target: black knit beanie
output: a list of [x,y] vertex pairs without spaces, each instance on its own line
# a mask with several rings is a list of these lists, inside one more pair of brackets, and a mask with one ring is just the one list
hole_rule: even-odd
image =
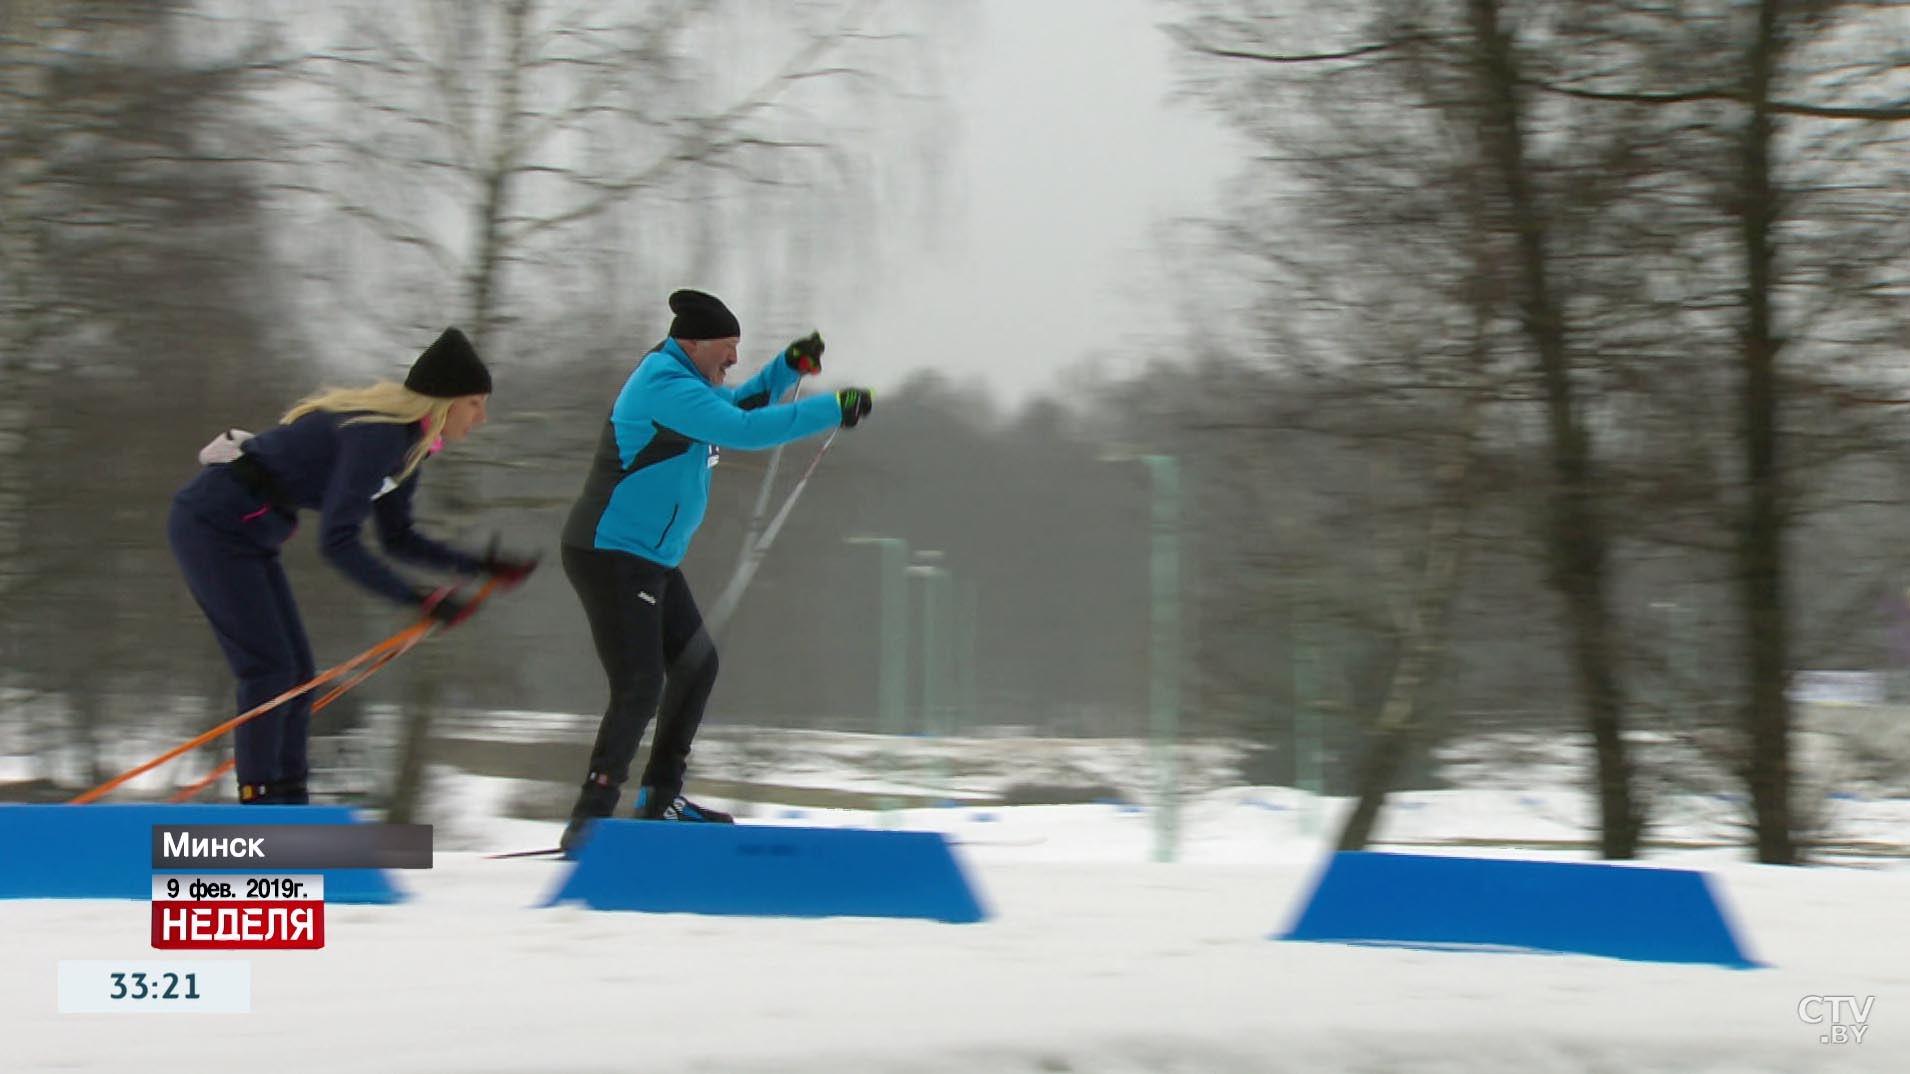
[[722,301],[711,295],[695,290],[684,289],[674,292],[669,298],[669,308],[676,314],[669,332],[670,337],[682,340],[703,340],[741,337],[739,322]]
[[466,336],[457,327],[448,327],[415,361],[403,384],[409,390],[432,398],[453,398],[470,395],[489,395],[492,391],[492,380],[489,372]]

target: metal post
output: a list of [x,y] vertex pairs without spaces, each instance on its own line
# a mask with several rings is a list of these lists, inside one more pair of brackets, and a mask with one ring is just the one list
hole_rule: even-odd
[[956,729],[972,727],[978,723],[977,702],[977,646],[979,601],[978,596],[978,584],[972,579],[966,579],[960,588],[957,661],[959,669],[958,700],[956,711]]
[[906,578],[907,542],[900,538],[881,536],[859,536],[844,539],[851,544],[875,544],[881,546],[879,645],[878,730],[885,735],[899,734],[903,730],[907,691],[908,636]]
[[946,733],[950,655],[948,651],[953,634],[949,627],[951,575],[947,568],[937,565],[943,554],[940,550],[922,550],[915,553],[917,564],[908,568],[908,573],[923,579],[922,652],[923,659],[920,732],[931,755],[931,781],[944,795],[952,799],[952,776],[943,752],[947,746],[940,740]]
[[1171,455],[1153,454],[1143,456],[1152,476],[1151,633],[1151,732],[1156,756],[1157,778],[1156,835],[1155,860],[1169,863],[1175,859],[1178,833],[1178,787],[1176,750],[1180,710],[1181,634],[1180,595],[1180,488],[1178,460]]
[[[904,539],[884,536],[846,538],[850,544],[876,544],[881,546],[879,642],[878,731],[888,743],[898,742],[906,721],[908,663],[907,576],[908,545]],[[899,805],[891,796],[879,798],[879,808],[885,815]]]
[[1316,834],[1321,826],[1323,783],[1322,747],[1319,709],[1315,703],[1317,663],[1315,650],[1300,644],[1296,640],[1293,644],[1295,678],[1293,723],[1295,784],[1309,795],[1300,814],[1300,829],[1303,834]]
[[944,608],[940,584],[943,574],[940,568],[916,568],[923,577],[922,651],[923,655],[923,680],[921,694],[921,734],[933,736],[940,731],[944,681],[943,650],[945,636],[942,620]]
[[907,543],[897,539],[883,541],[882,560],[881,621],[882,625],[880,693],[881,705],[881,729],[884,734],[900,735],[905,723],[907,689],[908,641],[906,574]]

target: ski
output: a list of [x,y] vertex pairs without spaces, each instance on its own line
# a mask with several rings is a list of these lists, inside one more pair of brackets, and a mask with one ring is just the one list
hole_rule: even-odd
[[[987,838],[973,838],[944,834],[950,845],[976,847],[1022,847],[1038,845],[1046,842],[1046,836]],[[553,857],[560,857],[564,854],[561,848],[554,847],[483,854],[486,860],[526,859]]]
[[554,847],[485,854],[484,858],[492,860],[530,858],[562,856],[564,852],[561,848]]
[[1039,845],[1046,842],[1046,836],[1032,836],[985,838],[974,838],[952,835],[944,835],[951,845],[965,847],[1023,847]]

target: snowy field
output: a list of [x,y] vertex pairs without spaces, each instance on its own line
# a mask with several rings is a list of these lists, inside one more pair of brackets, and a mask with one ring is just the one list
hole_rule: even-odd
[[[484,807],[508,793],[507,780],[461,783],[434,870],[393,873],[411,898],[397,907],[330,906],[325,950],[314,952],[153,952],[146,906],[128,901],[0,902],[0,1071],[118,1074],[344,1072],[348,1074],[663,1074],[677,1072],[859,1074],[1345,1072],[1773,1074],[1910,1070],[1910,864],[1882,855],[1807,870],[1756,866],[1728,847],[1654,852],[1652,863],[1702,869],[1714,875],[1752,956],[1768,967],[1745,971],[1567,956],[1413,950],[1276,942],[1312,883],[1335,808],[1282,788],[1222,788],[1184,805],[1177,862],[1153,862],[1154,816],[1117,804],[872,812],[758,809],[758,822],[945,829],[993,916],[978,926],[867,919],[776,920],[533,909],[567,867],[549,862],[484,860],[476,851],[538,847],[554,840],[554,825],[498,817]],[[55,966],[61,959],[149,959],[167,955],[252,962],[252,1014],[58,1015]],[[1582,801],[1568,791],[1463,790],[1408,794],[1385,831],[1399,849],[1482,832],[1520,846],[1439,850],[1527,857],[1583,857],[1557,844],[1584,837]],[[1827,1028],[1800,1020],[1801,1000],[1826,995],[1876,996],[1862,1044],[1820,1044]],[[1841,838],[1860,845],[1894,844],[1910,821],[1910,802],[1844,801]],[[1708,843],[1721,825],[1715,805],[1693,802],[1666,838]]]

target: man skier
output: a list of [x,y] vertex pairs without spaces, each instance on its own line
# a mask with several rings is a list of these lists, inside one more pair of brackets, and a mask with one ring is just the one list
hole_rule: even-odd
[[679,565],[707,509],[710,474],[721,448],[758,451],[837,427],[854,428],[873,408],[868,389],[851,388],[782,405],[773,402],[803,376],[820,373],[823,342],[816,333],[794,342],[740,387],[725,387],[726,372],[737,362],[740,323],[719,299],[703,292],[679,289],[668,298],[674,317],[668,336],[640,361],[613,403],[581,495],[570,513],[562,538],[563,567],[584,608],[610,693],[582,787],[560,845],[574,856],[591,820],[612,815],[647,724],[654,713],[658,724],[633,810],[638,819],[730,823],[730,815],[692,803],[682,795],[688,755],[717,675],[717,653]]

